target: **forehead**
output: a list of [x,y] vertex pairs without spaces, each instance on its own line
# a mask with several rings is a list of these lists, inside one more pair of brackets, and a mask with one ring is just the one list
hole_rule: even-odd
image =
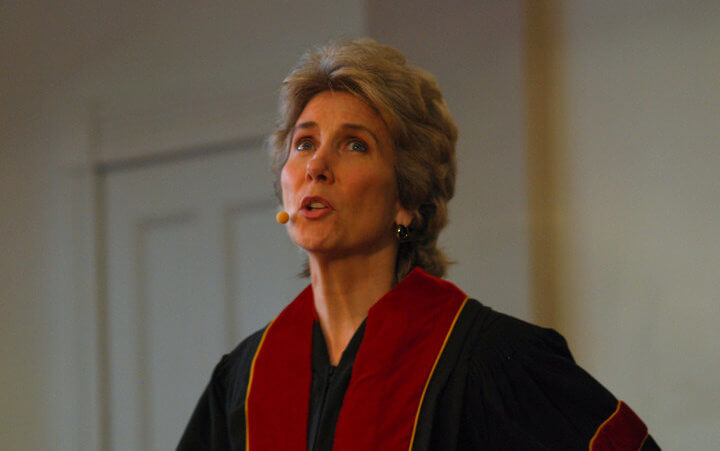
[[333,125],[352,124],[361,125],[389,137],[389,132],[383,120],[374,108],[357,96],[343,91],[324,91],[311,98],[296,121],[296,126],[307,122],[314,122],[320,127]]

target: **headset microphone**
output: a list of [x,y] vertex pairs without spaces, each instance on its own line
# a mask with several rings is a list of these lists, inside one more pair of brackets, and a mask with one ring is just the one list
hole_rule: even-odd
[[285,211],[281,211],[277,213],[276,218],[277,222],[281,224],[285,224],[289,221],[290,217],[288,213]]

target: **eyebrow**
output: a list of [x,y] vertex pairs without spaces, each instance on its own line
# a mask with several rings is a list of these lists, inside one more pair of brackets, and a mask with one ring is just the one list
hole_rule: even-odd
[[[372,136],[378,146],[380,145],[379,139],[371,130],[364,126],[359,124],[345,123],[347,124],[342,124],[341,128],[353,130],[362,131],[367,133]],[[307,121],[296,125],[293,130],[293,137],[298,130],[310,129],[311,128],[318,127],[317,123],[313,121]]]
[[372,136],[375,141],[377,146],[379,146],[380,145],[379,140],[377,137],[371,130],[364,126],[357,124],[343,124],[342,127],[346,129],[354,130],[363,131],[367,133]]

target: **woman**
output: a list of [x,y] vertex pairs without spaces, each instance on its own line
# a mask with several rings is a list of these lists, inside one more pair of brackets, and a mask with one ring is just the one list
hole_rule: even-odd
[[181,440],[180,449],[560,449],[656,449],[642,421],[574,363],[562,336],[495,312],[468,298],[461,290],[441,278],[448,262],[437,246],[438,233],[447,222],[447,203],[454,193],[456,128],[432,75],[409,65],[398,51],[364,39],[332,45],[306,55],[283,83],[280,124],[273,137],[273,164],[290,236],[308,255],[306,272],[312,282],[269,326],[246,339],[218,364]]

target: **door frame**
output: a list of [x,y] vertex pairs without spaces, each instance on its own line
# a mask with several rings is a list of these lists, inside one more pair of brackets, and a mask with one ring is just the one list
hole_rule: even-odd
[[[171,105],[148,110],[119,109],[110,114],[97,108],[86,113],[88,144],[84,163],[73,171],[72,220],[83,233],[75,233],[71,244],[73,257],[74,294],[78,307],[68,327],[72,330],[82,330],[74,358],[74,380],[81,380],[90,386],[78,384],[73,390],[80,408],[76,415],[76,424],[80,426],[76,442],[91,449],[110,449],[110,423],[108,333],[107,251],[106,220],[107,211],[105,187],[106,176],[112,172],[169,163],[192,158],[202,158],[251,146],[255,148],[265,143],[275,114],[273,92],[253,96],[252,100],[233,98],[207,100],[201,109],[194,108],[196,103],[177,101]],[[247,111],[248,105],[265,105],[261,110]],[[128,117],[132,117],[133,125],[128,127]]]

